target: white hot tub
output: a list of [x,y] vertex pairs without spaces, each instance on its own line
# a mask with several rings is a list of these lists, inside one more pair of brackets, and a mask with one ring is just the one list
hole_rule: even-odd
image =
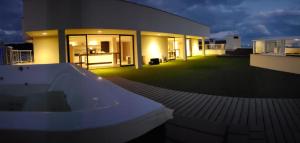
[[[153,101],[128,91],[79,67],[69,64],[57,64],[53,65],[8,66],[0,66],[0,96],[7,97],[17,97],[11,100],[22,98],[22,103],[10,105],[8,106],[19,106],[20,110],[9,111],[10,109],[0,111],[0,138],[17,142],[79,142],[126,142],[140,136],[164,123],[172,117],[172,110],[168,109],[162,105]],[[63,93],[63,97],[68,105],[68,110],[46,111],[39,111],[39,107],[44,107],[50,102],[54,102],[57,100],[48,101],[50,97],[56,97],[52,93]]]

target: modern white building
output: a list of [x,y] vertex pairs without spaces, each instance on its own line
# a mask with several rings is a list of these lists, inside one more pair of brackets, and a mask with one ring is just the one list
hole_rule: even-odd
[[261,54],[282,55],[299,55],[300,53],[300,37],[295,36],[293,37],[282,37],[270,38],[258,39],[253,41],[253,53]]
[[240,36],[236,35],[227,35],[225,38],[226,41],[225,50],[230,51],[237,50],[235,49],[241,48],[241,40]]
[[205,55],[205,49],[199,50],[199,40],[203,41],[210,33],[209,27],[179,16],[153,8],[122,0],[24,0],[24,12],[23,27],[25,32],[34,46],[34,63],[37,64],[63,63],[67,62],[76,64],[88,69],[100,67],[111,67],[134,66],[141,69],[143,63],[146,64],[153,58],[172,60],[181,59],[186,61],[188,56]]
[[300,38],[299,36],[295,36],[293,37],[284,37],[268,38],[258,39],[253,41],[253,55],[251,55],[250,60],[250,65],[269,69],[281,71],[293,73],[300,74]]

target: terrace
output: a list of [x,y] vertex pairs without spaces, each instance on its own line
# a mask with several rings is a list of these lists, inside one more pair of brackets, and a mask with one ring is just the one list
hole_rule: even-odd
[[299,92],[298,88],[300,83],[300,76],[296,74],[292,74],[259,68],[249,66],[249,58],[245,57],[204,57],[201,56],[197,57],[192,57],[186,62],[180,60],[169,62],[156,66],[146,66],[141,70],[136,70],[130,67],[105,69],[92,70],[94,73],[103,77],[122,77],[127,79],[144,83],[164,88],[182,91],[191,92],[214,95],[237,97],[274,98],[295,98],[299,97]]
[[[159,66],[147,66],[141,70],[134,70],[130,68],[114,69],[101,69],[95,70],[92,72],[105,77],[109,80],[128,90],[163,104],[169,108],[174,109],[174,119],[167,122],[165,126],[165,133],[155,130],[138,139],[132,142],[157,141],[166,140],[169,142],[196,142],[198,141],[224,143],[223,142],[237,143],[246,142],[264,142],[268,143],[277,142],[299,142],[300,128],[300,107],[299,92],[296,86],[300,84],[300,76],[298,75],[257,68],[249,66],[249,58],[243,57],[194,57],[187,62],[179,61],[165,63]],[[159,135],[164,137],[154,137],[153,134]]]

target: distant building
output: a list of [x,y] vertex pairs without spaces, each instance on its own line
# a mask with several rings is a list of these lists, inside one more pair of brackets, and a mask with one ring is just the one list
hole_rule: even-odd
[[241,40],[240,36],[236,35],[229,35],[225,37],[226,42],[225,49],[226,51],[235,50],[239,48],[241,48]]
[[269,38],[265,38],[254,40],[253,41],[253,55],[251,55],[250,61],[250,65],[253,66],[264,68],[281,71],[293,73],[300,74],[300,36],[295,36],[291,37],[283,37]]
[[[237,49],[241,48],[241,40],[239,36],[237,35],[229,35],[224,38],[226,39],[216,39],[210,38],[212,39],[206,39],[205,42],[205,54],[208,55],[222,55],[226,54],[227,51],[235,51]],[[202,41],[199,41],[200,48],[201,50]]]

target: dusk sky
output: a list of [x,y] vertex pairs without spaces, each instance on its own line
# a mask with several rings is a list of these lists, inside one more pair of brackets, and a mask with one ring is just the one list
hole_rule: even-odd
[[[287,36],[300,36],[300,0],[128,0],[160,9],[169,12],[182,16],[183,16],[203,24],[208,25],[211,29],[211,37],[217,38],[221,38],[225,35],[235,33],[240,35],[244,44],[250,44],[252,39],[264,37]],[[21,42],[23,41],[21,21],[22,17],[22,0],[0,0],[0,41],[4,41],[6,43],[17,42]]]

